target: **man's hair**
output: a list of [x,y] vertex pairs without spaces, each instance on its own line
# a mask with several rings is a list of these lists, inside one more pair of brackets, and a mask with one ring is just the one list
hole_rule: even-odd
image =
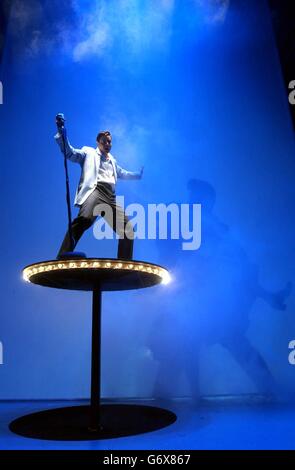
[[104,137],[111,136],[111,135],[110,131],[100,131],[97,136],[97,142],[99,142],[102,137]]

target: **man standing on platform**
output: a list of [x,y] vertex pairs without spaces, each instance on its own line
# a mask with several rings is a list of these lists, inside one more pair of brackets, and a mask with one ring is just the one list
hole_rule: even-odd
[[56,121],[58,132],[55,138],[61,149],[66,154],[66,158],[76,163],[79,163],[81,167],[81,175],[75,198],[75,205],[80,208],[78,215],[71,223],[72,235],[72,241],[68,230],[65,236],[57,256],[57,258],[62,258],[64,253],[72,251],[83,234],[85,230],[92,226],[97,216],[94,210],[99,204],[111,209],[101,212],[101,214],[112,228],[120,236],[118,247],[118,258],[123,259],[132,259],[133,251],[134,232],[132,225],[122,207],[116,203],[115,186],[118,178],[123,179],[141,179],[143,172],[143,166],[139,172],[132,172],[122,169],[117,163],[115,159],[110,153],[112,145],[112,137],[110,131],[102,131],[97,134],[97,149],[85,146],[80,149],[73,148],[68,141],[64,127],[65,120],[63,114],[57,114]]

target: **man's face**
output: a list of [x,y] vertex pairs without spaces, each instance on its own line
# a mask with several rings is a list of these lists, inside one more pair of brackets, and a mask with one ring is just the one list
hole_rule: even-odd
[[106,136],[102,136],[99,141],[98,143],[98,147],[100,151],[104,154],[106,154],[110,152],[112,145],[112,139],[110,135]]

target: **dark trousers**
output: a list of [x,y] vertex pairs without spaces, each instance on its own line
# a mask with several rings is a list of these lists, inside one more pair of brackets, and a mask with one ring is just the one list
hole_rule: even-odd
[[109,184],[99,183],[94,191],[88,197],[80,208],[78,215],[71,223],[74,246],[72,248],[69,233],[68,231],[65,236],[57,256],[58,257],[62,254],[69,251],[74,248],[85,231],[92,226],[98,215],[102,216],[119,236],[118,252],[117,255],[119,259],[132,259],[133,251],[133,247],[134,233],[132,225],[122,207],[116,203],[116,196]]

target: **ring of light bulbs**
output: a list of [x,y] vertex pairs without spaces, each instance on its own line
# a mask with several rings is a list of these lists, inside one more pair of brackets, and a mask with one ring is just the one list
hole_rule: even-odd
[[55,271],[78,269],[109,269],[131,271],[135,271],[157,275],[161,278],[161,283],[166,284],[170,283],[170,274],[165,268],[149,263],[124,260],[94,259],[90,259],[86,260],[57,260],[33,264],[23,269],[23,279],[28,282],[30,282],[31,277],[37,274]]

